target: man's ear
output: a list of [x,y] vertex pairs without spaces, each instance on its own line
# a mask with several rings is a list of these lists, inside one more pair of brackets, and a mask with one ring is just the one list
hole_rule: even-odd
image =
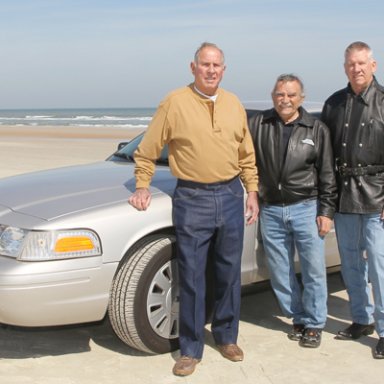
[[196,66],[194,61],[193,60],[190,64],[191,71],[194,76],[195,74],[195,72]]
[[372,72],[375,73],[377,68],[377,62],[374,60],[373,59],[371,66],[372,64]]

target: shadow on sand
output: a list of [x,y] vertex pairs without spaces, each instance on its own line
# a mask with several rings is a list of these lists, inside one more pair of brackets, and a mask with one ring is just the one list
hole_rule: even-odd
[[[70,326],[35,328],[23,328],[4,325],[0,325],[0,358],[13,359],[20,359],[88,352],[91,348],[90,342],[123,355],[136,356],[147,356],[147,354],[137,351],[128,347],[115,336],[107,317],[101,322]],[[269,286],[265,286],[246,291],[242,298],[241,321],[286,334],[290,328],[290,324],[281,319],[281,313],[274,295]],[[344,328],[349,321],[348,301],[338,295],[345,290],[339,272],[328,276],[328,288],[329,292],[328,305],[329,316],[325,331],[336,335],[338,330]],[[210,332],[206,331],[206,344],[214,345]],[[362,338],[361,343],[368,345],[373,344],[368,338]]]

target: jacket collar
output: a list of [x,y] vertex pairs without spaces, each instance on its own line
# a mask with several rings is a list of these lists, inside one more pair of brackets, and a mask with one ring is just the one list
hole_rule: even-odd
[[[314,124],[315,118],[310,114],[302,107],[299,107],[299,118],[295,120],[295,123],[302,126],[308,127],[312,127]],[[274,108],[271,109],[263,111],[263,122],[275,122],[280,120],[280,118]]]
[[[384,88],[378,83],[375,76],[373,76],[373,79],[371,83],[362,93],[358,95],[363,101],[366,105],[368,105],[372,99],[376,91],[379,90],[384,93]],[[355,95],[349,82],[347,88],[348,92],[352,95]]]

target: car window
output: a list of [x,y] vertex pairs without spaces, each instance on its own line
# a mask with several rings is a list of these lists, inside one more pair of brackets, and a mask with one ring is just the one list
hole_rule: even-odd
[[[118,161],[124,160],[134,162],[134,154],[143,137],[144,133],[142,133],[134,138],[130,141],[126,143],[120,143],[118,149],[108,160]],[[157,159],[157,164],[162,165],[168,165],[168,145],[165,145],[162,151],[158,160]]]

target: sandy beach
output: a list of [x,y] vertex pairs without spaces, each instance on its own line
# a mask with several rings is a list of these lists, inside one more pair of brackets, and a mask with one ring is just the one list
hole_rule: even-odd
[[131,138],[143,130],[141,129],[133,129],[114,127],[98,127],[96,126],[92,127],[70,126],[52,126],[48,125],[44,126],[28,126],[6,125],[0,125],[0,138],[30,138],[35,139],[42,138],[65,139],[124,139]]
[[[287,339],[286,333],[290,328],[290,322],[282,316],[275,299],[270,289],[256,291],[243,297],[242,302],[239,342],[245,353],[245,360],[240,363],[232,363],[222,358],[216,349],[208,325],[206,333],[206,345],[203,359],[192,376],[184,378],[173,377],[171,370],[178,353],[150,356],[128,348],[114,334],[107,320],[97,323],[64,327],[30,329],[0,325],[0,383],[7,384],[158,384],[168,383],[223,384],[251,383],[266,384],[299,384],[303,383],[318,384],[358,384],[379,382],[384,368],[384,361],[373,360],[371,351],[377,342],[377,334],[355,341],[338,341],[334,339],[338,330],[346,327],[350,320],[346,295],[339,273],[328,278],[329,298],[328,302],[329,310],[328,320],[321,347],[313,350],[299,347],[297,343]],[[103,160],[115,150],[119,142],[128,140],[139,132],[124,129],[64,127],[30,127],[0,126],[0,178],[36,170]]]
[[0,125],[0,177],[4,177],[32,171],[103,160],[116,150],[118,143],[130,140],[144,130],[109,127],[50,126],[14,126]]

